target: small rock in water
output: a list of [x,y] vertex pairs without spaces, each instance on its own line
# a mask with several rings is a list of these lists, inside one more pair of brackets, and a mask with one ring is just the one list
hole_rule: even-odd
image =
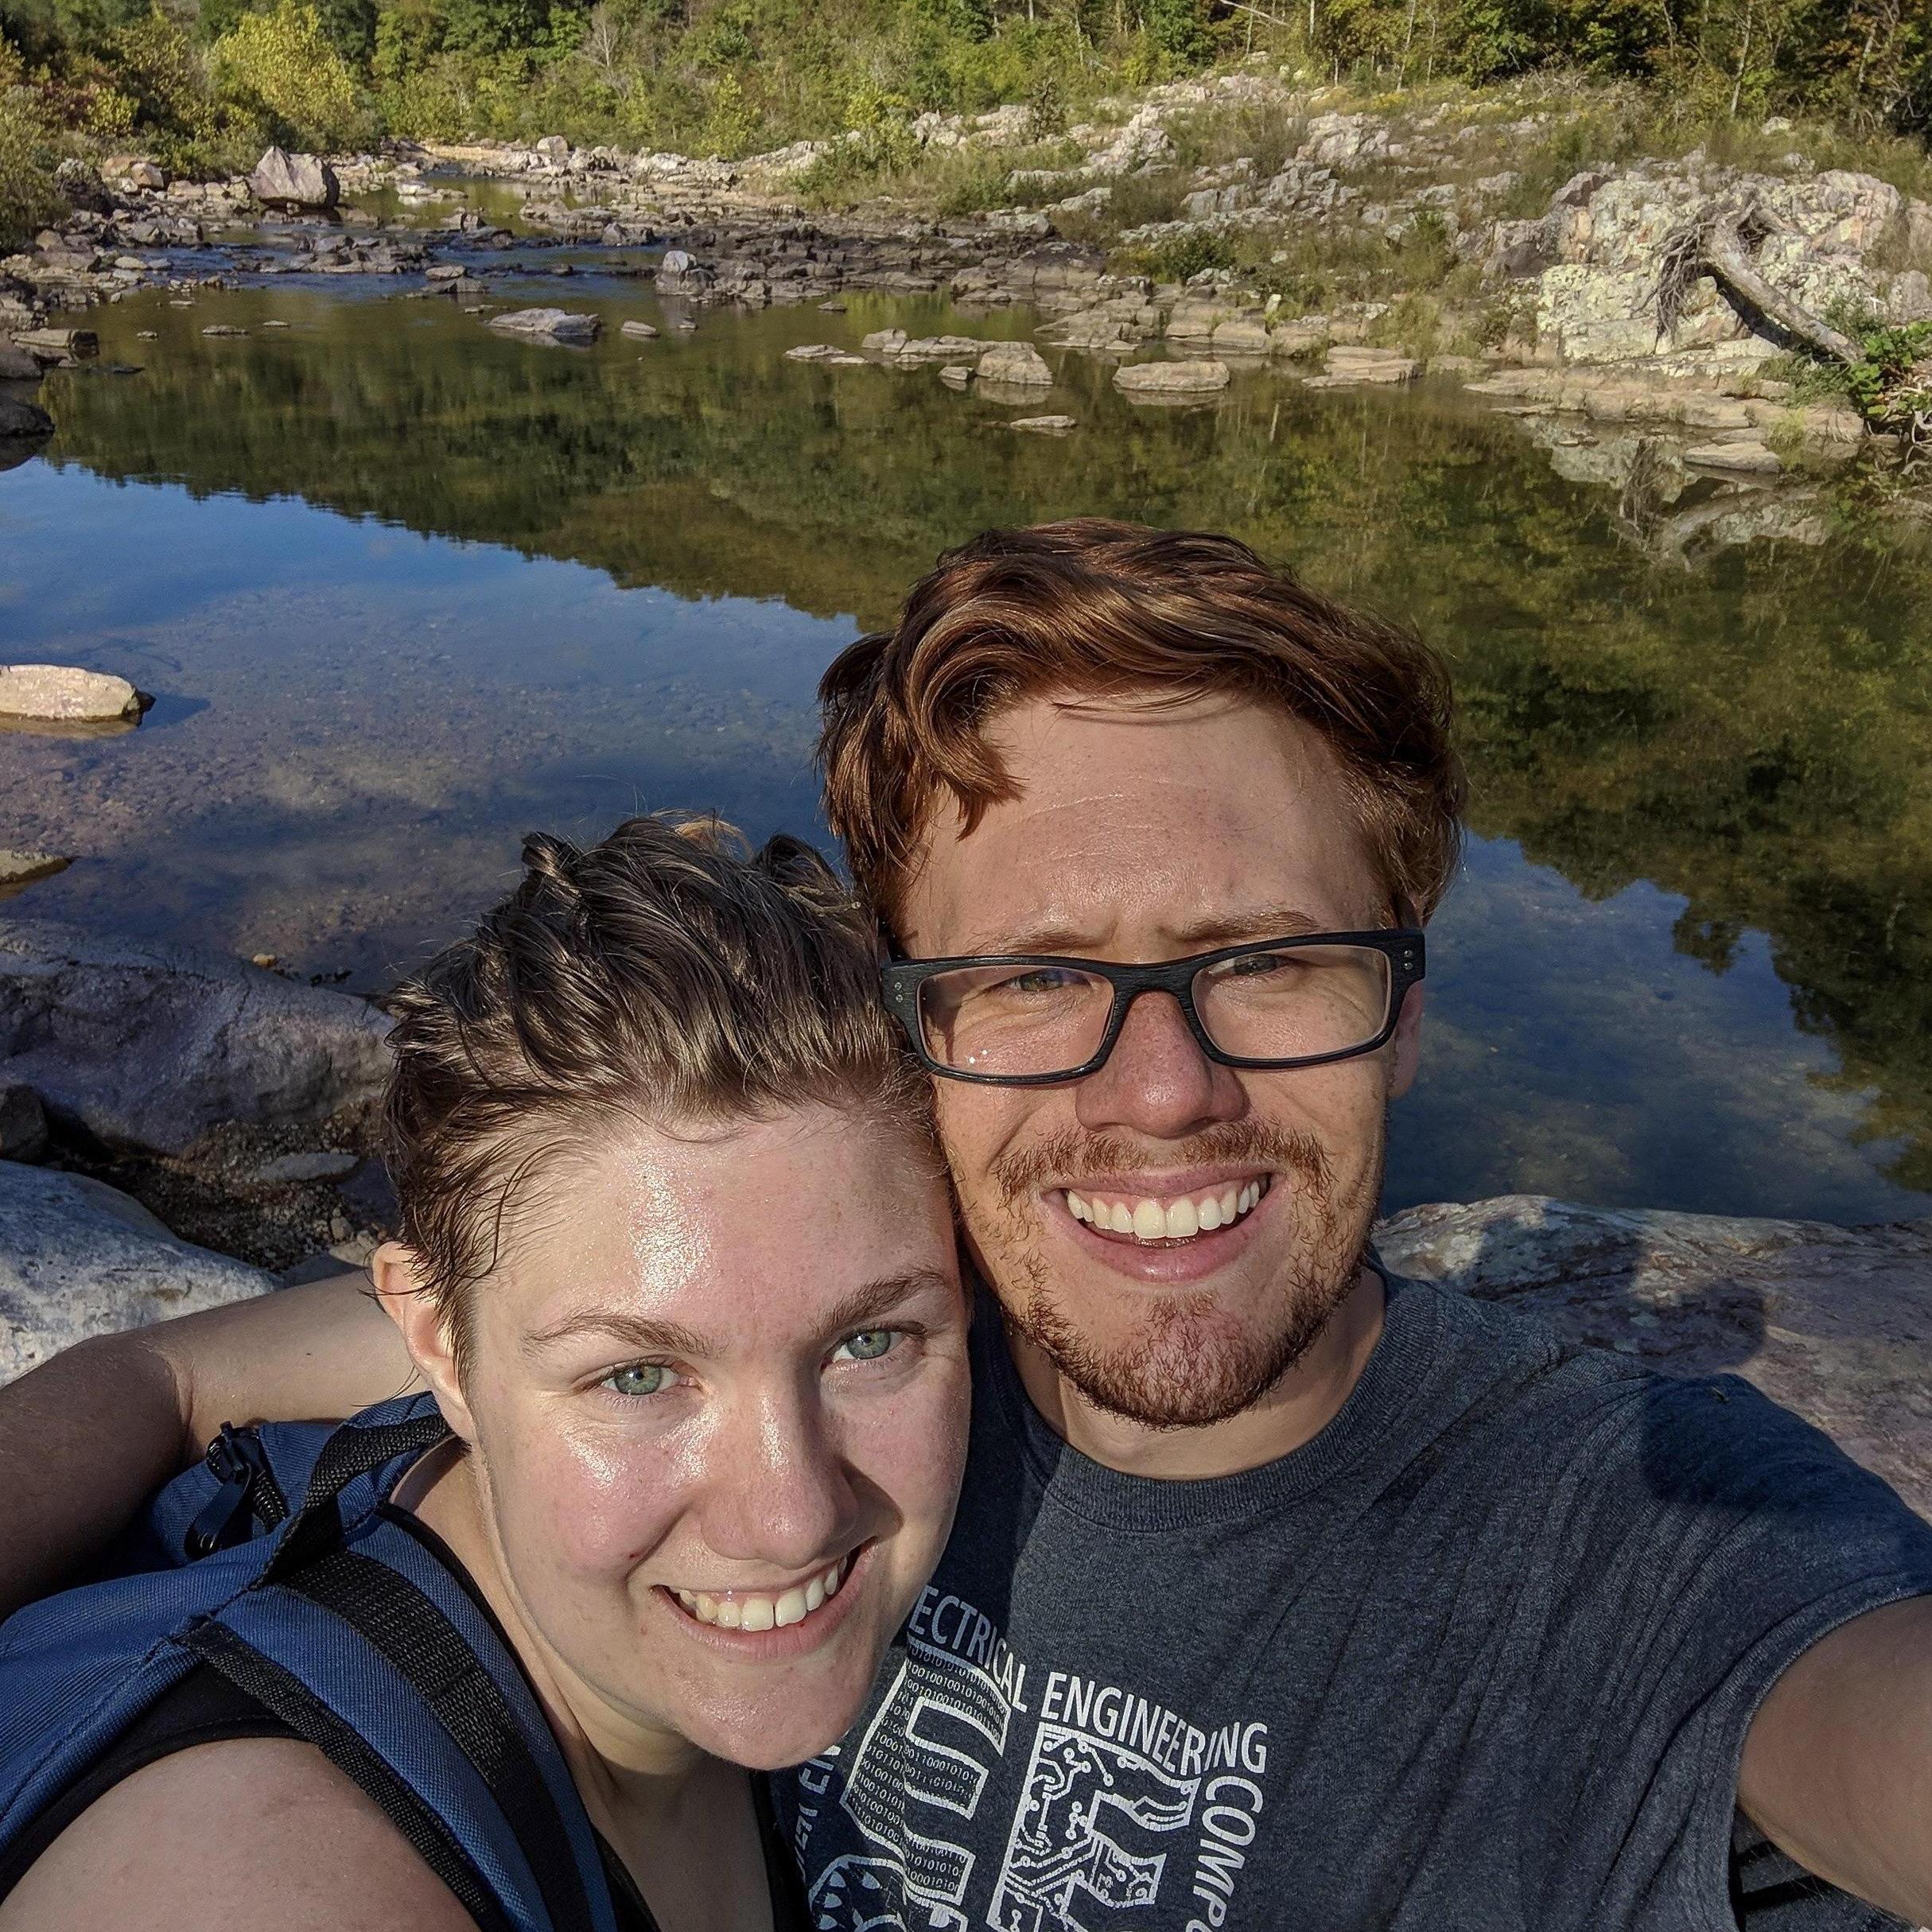
[[1050,386],[1054,379],[1052,368],[1035,348],[1025,343],[999,343],[987,349],[979,358],[977,373],[981,380],[1039,387]]
[[262,322],[260,325],[263,329],[273,329],[278,330],[288,328],[290,325],[286,320],[270,319]]
[[840,353],[836,345],[820,343],[796,345],[783,352],[784,359],[796,361],[815,361],[828,359]]
[[426,280],[433,282],[441,282],[463,278],[467,274],[466,267],[460,264],[437,264],[426,270]]
[[678,330],[688,332],[694,331],[698,325],[694,320],[689,318],[681,318],[674,325]]
[[143,707],[140,694],[127,681],[115,676],[66,667],[30,664],[0,667],[0,715],[54,721],[100,722],[138,717]]
[[620,332],[624,336],[640,340],[652,340],[657,337],[659,331],[654,325],[641,321],[628,320],[621,324]]
[[251,956],[251,963],[258,968],[270,970],[278,964],[278,957],[272,953],[261,952]]
[[969,365],[952,364],[942,367],[939,371],[939,379],[948,386],[958,389],[964,390],[974,379],[974,371]]
[[1180,361],[1153,361],[1126,365],[1116,369],[1113,379],[1115,386],[1129,395],[1207,393],[1226,387],[1231,377],[1226,364],[1216,360]]
[[64,869],[72,862],[68,857],[33,852],[0,849],[0,894],[37,880],[56,875]]
[[137,332],[137,339],[146,340],[158,340],[160,332],[153,330],[142,330]]
[[1015,430],[1046,434],[1063,434],[1077,426],[1077,419],[1063,414],[1013,420],[1007,426]]
[[26,1163],[37,1162],[45,1155],[51,1141],[45,1110],[36,1091],[26,1084],[0,1083],[0,1159]]
[[848,305],[843,300],[834,298],[819,304],[819,310],[823,313],[842,314],[847,312]]
[[204,337],[244,337],[248,332],[245,328],[234,325],[218,324],[204,327],[200,332]]
[[360,1165],[360,1157],[354,1153],[326,1150],[297,1152],[268,1160],[255,1171],[253,1180],[262,1184],[286,1184],[343,1179]]
[[595,340],[601,331],[601,319],[594,313],[565,311],[552,308],[535,308],[506,313],[490,318],[487,325],[500,332],[520,335],[531,339],[586,344]]
[[43,372],[40,361],[28,351],[10,341],[0,338],[0,380],[37,383],[41,379]]

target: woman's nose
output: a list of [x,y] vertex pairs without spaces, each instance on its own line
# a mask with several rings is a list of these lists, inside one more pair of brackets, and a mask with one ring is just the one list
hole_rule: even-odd
[[839,1448],[817,1407],[787,1399],[762,1402],[716,1433],[708,1447],[702,1521],[706,1542],[720,1557],[780,1571],[803,1570],[848,1548],[857,1527],[859,1500]]

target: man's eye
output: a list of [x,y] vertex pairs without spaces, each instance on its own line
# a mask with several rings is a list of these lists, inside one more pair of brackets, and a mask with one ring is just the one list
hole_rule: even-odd
[[1081,977],[1065,969],[1040,967],[1016,973],[1000,981],[993,989],[1002,994],[1036,995],[1062,993],[1079,983]]
[[886,1328],[861,1331],[846,1339],[834,1352],[857,1360],[869,1361],[883,1358],[903,1337],[903,1332]]
[[665,1364],[645,1363],[626,1365],[604,1378],[599,1386],[627,1397],[649,1397],[660,1394],[674,1382],[674,1372]]

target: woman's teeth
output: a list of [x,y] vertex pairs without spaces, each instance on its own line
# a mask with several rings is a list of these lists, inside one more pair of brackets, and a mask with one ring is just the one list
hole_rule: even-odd
[[676,1589],[672,1592],[686,1610],[698,1621],[724,1628],[759,1633],[801,1623],[838,1592],[849,1569],[852,1558],[849,1555],[803,1584],[776,1594],[734,1592],[721,1595]]
[[1250,1211],[1269,1188],[1269,1179],[1264,1177],[1191,1195],[1178,1196],[1170,1199],[1107,1198],[1065,1190],[1065,1200],[1070,1214],[1099,1230],[1129,1235],[1143,1242],[1184,1239],[1230,1226]]

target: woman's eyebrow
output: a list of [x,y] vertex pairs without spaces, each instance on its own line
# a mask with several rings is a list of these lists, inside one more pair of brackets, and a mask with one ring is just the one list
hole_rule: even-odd
[[[548,1326],[523,1336],[521,1346],[525,1353],[541,1353],[562,1341],[586,1334],[605,1335],[641,1353],[703,1359],[722,1352],[717,1341],[682,1324],[591,1307],[573,1311]],[[920,1296],[935,1292],[949,1296],[956,1292],[953,1281],[938,1269],[920,1268],[867,1282],[850,1291],[838,1302],[818,1327],[826,1337],[839,1337],[877,1324]]]

